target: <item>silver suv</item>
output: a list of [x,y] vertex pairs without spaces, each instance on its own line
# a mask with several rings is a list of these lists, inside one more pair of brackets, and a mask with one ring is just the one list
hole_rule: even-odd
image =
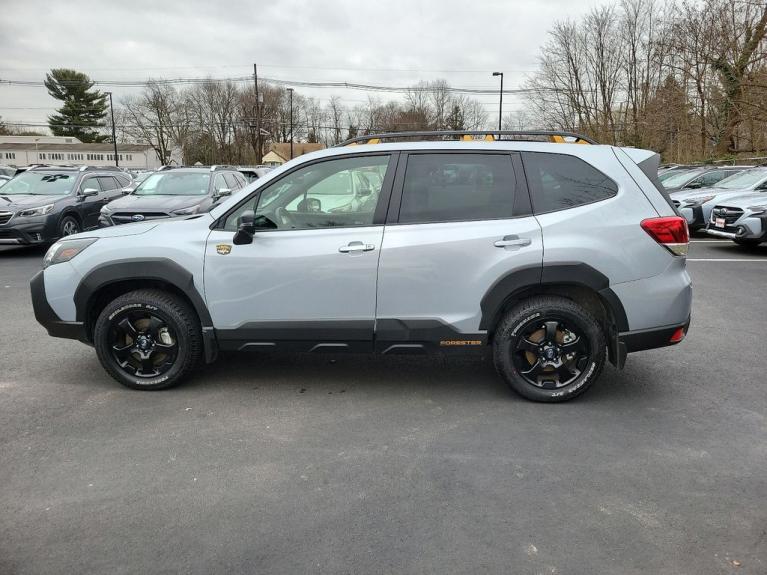
[[597,145],[578,135],[544,132],[492,132],[496,141],[475,140],[476,133],[432,132],[367,136],[287,162],[205,213],[168,220],[128,224],[66,238],[51,247],[30,286],[36,317],[52,336],[75,338],[94,346],[104,369],[119,382],[134,389],[167,389],[192,373],[200,361],[212,362],[220,350],[255,350],[307,352],[482,353],[490,346],[496,368],[516,392],[535,401],[564,401],[583,393],[598,377],[607,359],[621,369],[629,352],[676,344],[684,338],[690,322],[691,284],[686,270],[687,228],[657,180],[658,155],[648,151]]

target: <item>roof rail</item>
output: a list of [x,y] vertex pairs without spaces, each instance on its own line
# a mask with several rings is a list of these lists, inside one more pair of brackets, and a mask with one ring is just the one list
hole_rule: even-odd
[[237,170],[237,167],[229,165],[211,165],[210,167],[210,171],[213,172],[219,170]]
[[[333,147],[341,147],[363,143],[376,144],[385,139],[392,139],[409,138],[422,139],[438,137],[450,137],[454,139],[459,138],[464,141],[470,141],[479,136],[488,141],[539,141],[532,138],[546,137],[550,142],[561,143],[598,144],[594,140],[583,135],[571,132],[542,130],[525,130],[521,131],[505,130],[449,130],[445,131],[410,131],[382,133],[353,137]],[[509,136],[507,139],[502,136]]]

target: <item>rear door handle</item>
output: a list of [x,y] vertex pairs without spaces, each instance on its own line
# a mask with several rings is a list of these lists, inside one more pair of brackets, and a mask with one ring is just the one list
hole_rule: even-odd
[[500,240],[494,242],[494,246],[501,248],[518,246],[519,247],[529,246],[532,242],[530,238],[521,238],[516,235],[506,235]]
[[370,251],[374,250],[375,246],[371,244],[366,244],[362,242],[358,241],[352,241],[348,245],[339,247],[338,250],[341,253],[352,253]]

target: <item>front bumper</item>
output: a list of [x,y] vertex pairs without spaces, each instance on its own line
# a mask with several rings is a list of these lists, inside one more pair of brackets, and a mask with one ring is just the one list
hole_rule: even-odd
[[733,240],[740,239],[767,239],[767,215],[760,214],[759,216],[744,216],[731,224],[727,225],[723,228],[714,227],[713,223],[709,222],[705,230],[707,234],[717,237],[725,238]]
[[704,228],[706,224],[702,206],[697,206],[691,207],[687,206],[678,208],[678,210],[688,223],[688,227],[691,231],[695,231]]
[[50,243],[56,240],[57,232],[55,219],[45,216],[30,218],[12,218],[9,223],[0,226],[0,244],[6,244],[26,245]]
[[44,270],[40,270],[30,281],[31,299],[36,320],[48,331],[49,335],[56,337],[72,339],[76,339],[85,343],[89,343],[84,323],[75,321],[62,321],[51,307],[46,296],[44,278]]

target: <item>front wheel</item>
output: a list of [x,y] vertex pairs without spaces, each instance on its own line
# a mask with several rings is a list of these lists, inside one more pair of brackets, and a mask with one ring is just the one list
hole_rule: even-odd
[[78,221],[75,217],[71,216],[65,216],[61,221],[59,225],[59,235],[63,237],[79,233],[81,230],[80,225]]
[[606,342],[604,333],[598,321],[579,305],[571,300],[556,296],[537,296],[519,303],[507,312],[495,333],[493,344],[493,358],[497,370],[517,393],[530,400],[545,402],[559,402],[571,399],[583,393],[598,377],[604,365],[606,354]]
[[159,290],[146,289],[133,291],[118,297],[104,308],[95,324],[93,338],[98,358],[107,372],[120,383],[133,389],[154,390],[169,388],[179,383],[193,371],[200,361],[202,345],[201,328],[194,310],[181,298]]

